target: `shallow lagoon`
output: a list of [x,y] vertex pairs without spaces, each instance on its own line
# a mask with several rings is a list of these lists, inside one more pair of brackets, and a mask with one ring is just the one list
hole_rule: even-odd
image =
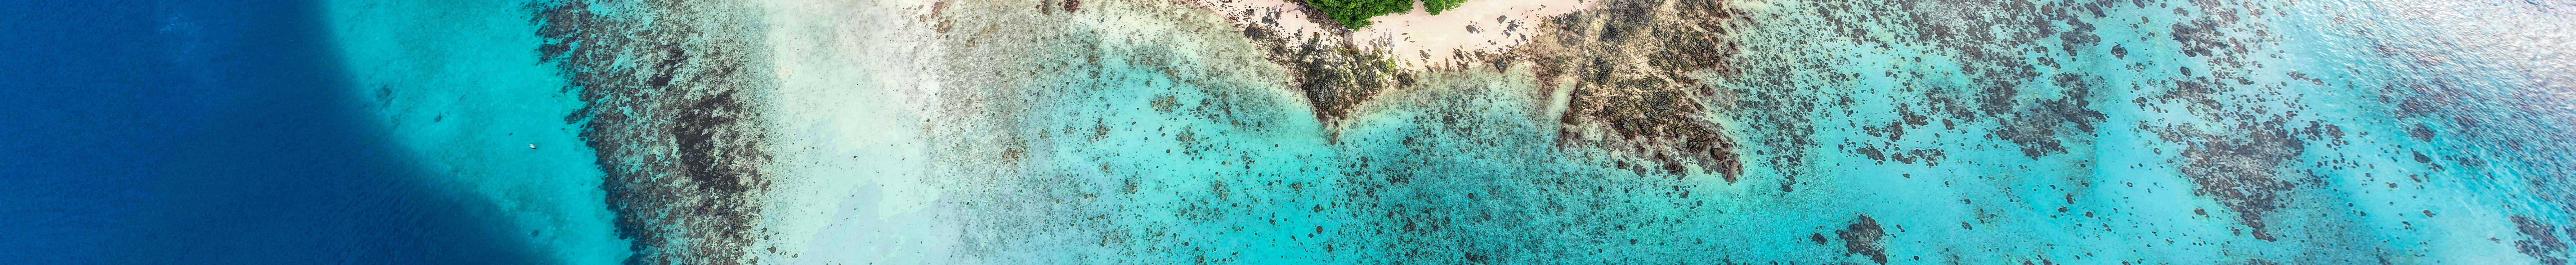
[[[1342,47],[1330,34],[1267,26],[1289,10],[1210,11],[1190,1],[505,1],[421,2],[345,0],[287,4],[275,20],[215,6],[131,3],[131,12],[97,11],[109,24],[70,23],[72,15],[13,17],[9,36],[58,37],[9,44],[66,56],[11,56],[12,71],[12,115],[25,114],[6,160],[30,177],[5,178],[7,223],[28,232],[1,238],[0,259],[119,262],[652,263],[1502,263],[2561,264],[2570,254],[2569,150],[2576,84],[2575,4],[2543,1],[1607,1],[1567,16],[1489,19],[1527,45],[1446,65],[1385,64],[1364,39]],[[126,248],[174,254],[108,256]],[[105,28],[80,34],[25,28]],[[132,128],[75,135],[76,128]]]

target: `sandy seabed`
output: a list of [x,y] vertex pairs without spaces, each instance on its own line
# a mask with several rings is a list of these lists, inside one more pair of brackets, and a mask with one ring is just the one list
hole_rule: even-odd
[[[2270,24],[2315,22],[2276,13],[2238,21],[2239,11],[2265,8],[2173,1],[2151,5],[2097,1],[1964,5],[1933,0],[1876,5],[1815,1],[1476,1],[1436,16],[1419,11],[1376,18],[1374,27],[1353,31],[1328,30],[1286,1],[795,1],[757,3],[776,89],[761,96],[770,181],[756,225],[765,236],[745,251],[758,261],[800,263],[1330,263],[1768,261],[2022,263],[2361,261],[2473,262],[2543,260],[2567,255],[2564,247],[2517,248],[2453,234],[2501,235],[2542,247],[2561,218],[2463,187],[2552,192],[2551,188],[2482,183],[2403,183],[2395,176],[2459,175],[2435,148],[2389,125],[2412,118],[2369,116],[2374,103],[2326,84],[2408,87],[2293,65],[2381,65],[2375,57],[2344,64],[2301,63],[2334,54],[2260,35],[2338,36]],[[1282,60],[1281,55],[1318,49],[1355,54],[1358,67]],[[1347,73],[1367,73],[1377,87],[1308,86]],[[2384,237],[2418,239],[2415,246],[2358,246],[2342,243]],[[1774,23],[1755,29],[1734,20],[1755,12]],[[1372,59],[1391,63],[1384,72],[1354,70]],[[2414,161],[2403,168],[2359,161]]]

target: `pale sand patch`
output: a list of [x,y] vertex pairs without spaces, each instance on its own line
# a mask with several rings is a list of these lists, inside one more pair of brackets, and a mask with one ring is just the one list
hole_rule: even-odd
[[1328,42],[1344,42],[1372,51],[1386,52],[1401,67],[1415,70],[1473,62],[1484,55],[1500,54],[1516,46],[1529,43],[1541,19],[1598,7],[1602,2],[1585,0],[1471,0],[1454,9],[1431,15],[1418,4],[1411,12],[1373,17],[1371,26],[1342,35],[1340,31],[1315,23],[1302,11],[1302,0],[1186,0],[1185,2],[1223,14],[1239,26],[1265,26],[1285,34],[1316,37]]
[[[1003,89],[956,81],[1015,77],[945,70],[959,64],[974,65],[998,58],[1103,51],[1069,50],[1020,55],[1028,51],[991,47],[975,51],[1000,55],[959,54],[953,38],[987,37],[994,46],[1027,46],[1025,39],[978,35],[994,22],[969,18],[942,19],[941,11],[952,17],[986,11],[996,5],[1014,8],[1038,6],[1039,1],[970,3],[959,0],[758,0],[777,84],[762,112],[770,121],[773,185],[759,223],[770,236],[745,251],[768,263],[811,264],[956,264],[980,259],[972,248],[992,245],[960,241],[980,216],[950,208],[975,188],[941,185],[976,176],[957,175],[939,160],[956,154],[999,151],[943,149],[941,142],[978,138],[943,134],[977,128],[945,128],[971,122],[934,122],[944,112],[973,112],[972,105],[943,104],[948,97],[968,97]],[[1120,45],[1151,45],[1190,54],[1187,58],[1239,58],[1229,61],[1201,61],[1245,74],[1285,76],[1277,70],[1248,70],[1269,62],[1256,55],[1224,57],[1259,53],[1220,21],[1188,7],[1159,2],[1142,9],[1131,3],[1101,0],[1084,2],[1080,13],[1015,8],[1011,11],[1062,17],[1018,18],[1005,23],[1044,21],[1062,27],[1058,33],[1089,32],[1101,35],[1104,42]],[[1166,13],[1186,13],[1197,19],[1174,19]],[[943,33],[937,29],[952,26],[961,30]],[[989,65],[1000,70],[1012,65]]]
[[755,2],[762,10],[778,88],[771,94],[771,108],[762,112],[775,122],[766,129],[773,134],[774,183],[759,223],[773,236],[747,250],[767,263],[814,264],[947,264],[961,229],[954,222],[940,218],[936,200],[944,194],[928,182],[929,147],[922,142],[926,115],[919,108],[942,87],[920,70],[941,47],[925,40],[932,34],[923,20],[914,19],[928,12],[929,0],[843,1],[773,0]]
[[[764,112],[772,121],[775,182],[759,224],[772,236],[746,250],[767,263],[936,264],[960,262],[965,220],[942,208],[941,201],[960,194],[937,185],[936,153],[961,150],[935,150],[938,99],[975,89],[945,82],[955,78],[983,78],[936,70],[962,59],[947,57],[954,47],[942,46],[936,10],[962,11],[966,5],[935,0],[767,0],[754,2],[761,10],[777,85]],[[1472,54],[1498,54],[1530,39],[1538,20],[1591,7],[1598,3],[1583,0],[1473,1],[1437,16],[1422,11],[1377,17],[1372,28],[1346,33],[1309,22],[1294,0],[1185,0],[1178,2],[1225,15],[1222,23],[1215,19],[1174,21],[1159,9],[1138,9],[1130,3],[1102,0],[1083,4],[1084,11],[1059,20],[1071,29],[1106,35],[1105,41],[1127,45],[1150,43],[1189,54],[1188,58],[1234,58],[1214,54],[1258,53],[1258,49],[1239,40],[1239,32],[1226,33],[1226,22],[1237,28],[1254,25],[1329,42],[1349,42],[1364,49],[1391,52],[1397,63],[1411,70],[1471,61]],[[1259,56],[1242,56],[1240,61],[1206,61],[1226,69],[1273,69],[1248,65],[1270,63]],[[1255,70],[1238,74],[1262,76],[1286,76],[1276,70]],[[1279,97],[1297,97],[1284,89]],[[1179,11],[1190,7],[1166,6]]]

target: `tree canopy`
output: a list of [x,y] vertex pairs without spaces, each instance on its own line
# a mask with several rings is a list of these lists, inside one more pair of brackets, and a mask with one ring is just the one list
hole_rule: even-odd
[[1461,5],[1461,4],[1467,0],[1421,0],[1426,10],[1433,15],[1437,15],[1446,10],[1453,9]]
[[[1414,6],[1416,0],[1305,0],[1307,4],[1323,11],[1334,21],[1338,22],[1351,29],[1365,28],[1372,23],[1367,19],[1376,16],[1409,12]],[[1435,15],[1439,14],[1443,11],[1453,9],[1460,5],[1466,0],[1421,0],[1428,13]]]

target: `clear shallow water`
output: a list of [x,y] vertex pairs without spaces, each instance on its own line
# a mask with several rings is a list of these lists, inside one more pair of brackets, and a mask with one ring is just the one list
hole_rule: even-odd
[[[771,138],[760,176],[779,184],[744,193],[761,216],[694,216],[735,211],[611,211],[599,163],[691,163],[661,157],[594,157],[597,141],[622,141],[649,154],[668,139],[581,139],[583,115],[673,110],[585,103],[563,70],[584,70],[540,59],[541,2],[8,3],[0,129],[0,261],[29,263],[606,263],[641,257],[745,253],[765,263],[2557,264],[2573,239],[2568,179],[2573,4],[2539,1],[1737,1],[1724,68],[1689,73],[1704,110],[1685,114],[1723,130],[1745,163],[1740,176],[1674,169],[1616,141],[1607,124],[1566,115],[1575,90],[1593,83],[1542,71],[1550,61],[1418,72],[1417,81],[1371,98],[1345,119],[1319,120],[1291,82],[1241,31],[1200,11],[1139,1],[916,3],[746,3],[766,12],[760,18],[711,19],[731,3],[686,2],[699,10],[624,12],[661,5],[600,5],[586,23],[629,33],[677,24],[662,13],[761,30],[771,48],[747,59],[641,45],[710,45],[689,35],[590,38],[578,45],[653,54],[611,54],[602,75],[691,78],[699,69],[634,71],[654,64],[762,67],[747,97],[757,127],[714,127]],[[630,243],[635,233],[678,239],[701,227],[619,227],[617,216],[684,216],[686,225],[740,225],[748,247],[688,240]]]
[[[1747,165],[1739,182],[1704,173],[1672,174],[1613,145],[1561,140],[1560,112],[1531,71],[1436,71],[1360,106],[1350,120],[1311,122],[1299,100],[1270,93],[1285,76],[1229,64],[1257,51],[1178,40],[1133,39],[1124,32],[1191,29],[1129,29],[1126,12],[1064,19],[1070,25],[1038,29],[1037,40],[990,37],[990,31],[946,36],[961,41],[1036,45],[956,50],[950,89],[970,90],[935,108],[957,129],[934,137],[943,176],[967,177],[941,187],[974,192],[954,198],[972,256],[1007,263],[1142,262],[1499,263],[2036,263],[2549,264],[2565,258],[2568,220],[2563,145],[2548,143],[2568,130],[2568,69],[2564,4],[2347,1],[2244,3],[2172,1],[1731,1],[1749,21],[1728,37],[1742,48],[1724,69],[1694,76],[1720,92],[1696,94],[1708,119],[1736,137]],[[953,11],[944,27],[1059,23],[1024,11]]]
[[554,65],[540,59],[534,3],[521,1],[328,1],[326,17],[351,77],[350,93],[368,102],[367,113],[390,128],[386,138],[414,156],[429,180],[447,184],[493,203],[499,212],[496,218],[526,232],[524,239],[558,264],[611,264],[630,254],[626,240],[618,239],[601,185],[602,174],[592,150],[580,139],[580,118],[575,111],[586,106]]

